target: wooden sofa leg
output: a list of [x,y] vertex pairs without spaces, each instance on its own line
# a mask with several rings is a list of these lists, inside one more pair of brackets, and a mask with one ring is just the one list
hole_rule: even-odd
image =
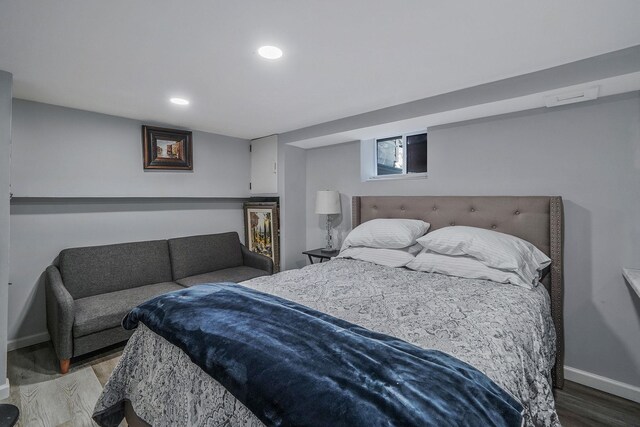
[[60,371],[63,375],[64,374],[68,373],[70,365],[70,359],[64,359],[60,360]]

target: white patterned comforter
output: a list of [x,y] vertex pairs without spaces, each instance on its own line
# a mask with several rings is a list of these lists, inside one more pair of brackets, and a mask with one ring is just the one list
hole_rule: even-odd
[[[345,259],[334,260],[243,282],[244,286],[277,295],[327,313],[375,331],[394,336],[424,348],[442,350],[474,366],[516,397],[525,406],[525,424],[540,426],[558,426],[559,422],[554,407],[550,375],[555,353],[555,333],[550,313],[549,297],[543,286],[530,290],[511,285],[479,280],[465,279],[380,266],[365,262]],[[238,425],[261,426],[261,422],[226,390],[198,367],[179,349],[141,325],[129,341],[120,360],[95,407],[96,414],[127,399],[140,417],[155,426],[195,425],[200,426]]]

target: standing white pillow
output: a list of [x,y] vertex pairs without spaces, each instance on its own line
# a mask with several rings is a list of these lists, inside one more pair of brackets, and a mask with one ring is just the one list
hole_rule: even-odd
[[342,250],[336,258],[347,258],[370,262],[376,264],[391,267],[404,267],[410,262],[414,260],[416,254],[420,252],[422,248],[418,243],[407,248],[399,249],[376,248],[364,247],[351,247]]
[[418,243],[429,251],[447,255],[459,256],[464,255],[471,256],[489,267],[513,272],[520,275],[528,283],[535,283],[540,277],[540,272],[550,264],[551,260],[530,242],[511,235],[481,228],[462,226],[451,226],[436,230],[418,239]]
[[510,271],[506,271],[489,267],[474,258],[467,256],[457,256],[445,255],[433,252],[429,252],[425,250],[419,254],[412,260],[406,264],[407,268],[418,271],[443,274],[453,276],[474,279],[488,280],[499,283],[508,283],[528,289],[532,289],[537,286],[537,282],[527,282],[519,275]]
[[430,224],[421,220],[409,219],[375,219],[363,223],[352,230],[347,236],[342,246],[343,250],[350,247],[365,247],[374,248],[397,249],[405,248],[416,244],[416,240],[428,231]]

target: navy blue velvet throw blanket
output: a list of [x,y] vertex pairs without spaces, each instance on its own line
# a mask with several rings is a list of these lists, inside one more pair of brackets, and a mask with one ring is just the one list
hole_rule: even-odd
[[125,329],[134,329],[140,322],[184,351],[191,360],[226,388],[267,426],[521,426],[523,406],[477,369],[445,353],[423,349],[393,337],[377,333],[287,300],[231,283],[219,283],[196,286],[159,296],[135,308],[122,320]]

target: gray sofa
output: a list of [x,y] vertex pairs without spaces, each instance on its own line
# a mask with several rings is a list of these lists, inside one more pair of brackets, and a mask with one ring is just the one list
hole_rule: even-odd
[[238,282],[273,273],[273,264],[270,258],[249,251],[240,241],[237,232],[226,233],[161,240],[66,249],[61,251],[56,264],[46,268],[46,295],[47,325],[63,374],[68,371],[71,357],[78,356],[128,339],[132,332],[121,328],[121,320],[135,306],[158,295],[202,283],[227,281]]

